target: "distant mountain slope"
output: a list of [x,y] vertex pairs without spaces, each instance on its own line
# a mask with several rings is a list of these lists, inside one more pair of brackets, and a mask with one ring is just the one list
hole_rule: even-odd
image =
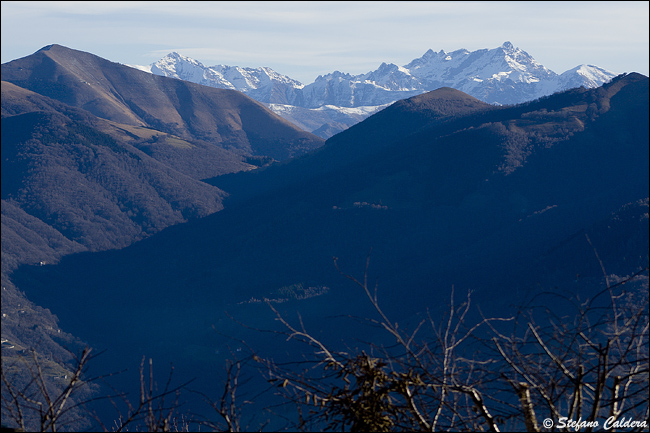
[[82,116],[74,116],[74,110],[68,113],[36,111],[2,118],[2,199],[19,206],[23,210],[51,226],[71,240],[93,250],[122,247],[141,237],[190,218],[202,216],[222,209],[223,192],[163,165],[143,152],[102,132]]
[[[314,131],[328,123],[332,126],[323,129],[323,137],[329,138],[332,132],[342,130],[358,121],[343,108],[363,108],[367,115],[390,103],[441,87],[455,88],[486,102],[500,105],[517,104],[571,88],[583,86],[587,88],[598,87],[617,75],[593,65],[580,65],[559,75],[543,66],[527,53],[506,41],[502,46],[492,49],[483,49],[472,52],[462,49],[451,52],[429,50],[422,56],[403,66],[383,63],[376,70],[363,74],[353,75],[337,71],[316,78],[314,82],[306,85],[267,68],[245,68],[219,65],[208,67],[195,60],[174,52],[147,67],[138,67],[154,74],[177,78],[217,88],[236,89],[259,101],[267,103],[272,110],[307,130]],[[331,118],[315,128],[313,122],[318,118],[322,123],[324,113]],[[346,122],[340,119],[345,116],[351,116]],[[324,107],[329,107],[326,113],[321,112]],[[301,111],[290,107],[301,107]]]
[[[442,89],[395,104],[335,137],[317,151],[290,162],[243,174],[235,186],[249,177],[257,179],[240,190],[222,186],[234,199],[222,212],[165,231],[122,250],[65,257],[60,265],[18,269],[14,276],[30,296],[59,315],[63,324],[83,337],[121,353],[147,351],[168,360],[182,359],[173,365],[209,375],[219,358],[212,349],[228,345],[213,334],[213,324],[220,332],[228,320],[220,311],[236,309],[247,321],[272,320],[272,316],[245,302],[266,297],[281,287],[297,283],[331,287],[330,293],[311,302],[287,304],[287,311],[298,310],[325,337],[335,339],[348,332],[331,319],[334,315],[366,315],[362,294],[352,290],[331,264],[335,255],[344,271],[362,275],[371,248],[370,279],[379,283],[380,298],[397,320],[428,308],[435,316],[453,284],[457,291],[474,290],[474,300],[487,315],[500,314],[506,306],[547,285],[588,296],[602,281],[600,266],[584,267],[594,257],[584,236],[588,232],[600,256],[615,260],[604,266],[625,276],[647,265],[648,255],[643,238],[648,194],[648,77],[631,73],[595,90],[577,89],[513,107],[494,107],[453,89]],[[91,285],[97,297],[93,303],[67,301],[86,291]],[[617,215],[624,221],[608,232],[602,228]],[[205,348],[204,359],[188,355],[197,347]],[[589,257],[572,257],[571,251],[586,251]],[[572,271],[584,272],[577,287]],[[112,314],[119,304],[121,316]]]
[[175,135],[185,140],[204,142],[215,145],[244,156],[268,156],[278,160],[286,159],[316,148],[322,144],[321,139],[299,129],[271,112],[261,104],[235,91],[210,88],[185,81],[170,79],[149,74],[101,58],[91,54],[52,44],[31,55],[2,65],[2,76],[5,81],[76,107],[82,108],[99,117],[127,125],[152,128],[159,131]]
[[226,173],[252,169],[251,165],[242,160],[242,156],[210,143],[196,140],[189,142],[177,136],[146,127],[128,125],[96,118],[86,111],[66,104],[20,87],[8,82],[2,81],[2,117],[38,111],[44,111],[68,114],[72,113],[75,117],[80,119],[117,140],[128,143],[136,147],[154,158],[179,171],[196,179],[210,177],[217,173]]
[[284,104],[271,103],[267,105],[272,111],[293,123],[297,126],[316,135],[326,139],[358,123],[373,114],[390,105],[390,103],[378,106],[358,107],[350,108],[331,105],[327,105],[317,108],[307,108]]
[[234,66],[218,65],[207,67],[195,60],[174,52],[169,54],[162,59],[150,65],[147,70],[156,75],[172,77],[212,87],[236,90],[245,93],[252,98],[261,102],[287,104],[295,100],[298,94],[296,90],[304,87],[301,83],[286,76],[278,73],[267,67],[251,68]]

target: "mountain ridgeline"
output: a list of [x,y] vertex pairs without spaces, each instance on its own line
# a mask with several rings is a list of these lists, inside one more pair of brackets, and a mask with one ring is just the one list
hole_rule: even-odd
[[[371,318],[373,312],[362,293],[337,271],[333,258],[342,271],[362,278],[369,256],[368,279],[377,283],[379,301],[395,320],[407,326],[421,314],[441,315],[451,290],[474,292],[474,300],[487,316],[498,315],[542,290],[555,289],[566,295],[590,296],[602,288],[602,265],[610,275],[629,276],[648,265],[649,116],[648,77],[635,73],[621,75],[596,88],[579,87],[512,106],[493,105],[452,87],[442,87],[398,101],[326,141],[301,130],[242,93],[150,74],[55,44],[25,58],[2,65],[2,337],[25,348],[38,339],[38,349],[64,357],[60,344],[72,344],[72,336],[107,352],[97,363],[105,372],[139,364],[143,355],[156,359],[157,365],[173,362],[178,380],[198,376],[197,390],[210,393],[220,385],[213,370],[231,356],[235,343],[290,360],[298,359],[278,339],[246,328],[272,329],[278,325],[274,314],[261,300],[294,294],[276,305],[283,315],[301,314],[304,325],[326,343],[338,344],[355,331],[337,319],[346,316]],[[10,353],[3,348],[3,363]]]
[[322,139],[302,131],[275,115],[258,103],[236,91],[215,89],[144,73],[89,54],[52,44],[32,55],[2,65],[2,151],[2,198],[51,226],[70,240],[92,250],[119,248],[171,225],[220,210],[225,193],[204,183],[199,179],[242,170],[249,170],[274,160],[286,159],[323,145]]
[[[171,338],[175,353],[186,353],[188,345],[208,346],[202,339],[222,309],[237,308],[248,299],[269,297],[275,289],[298,283],[332,288],[327,295],[309,305],[310,321],[323,321],[327,315],[361,312],[359,293],[352,293],[332,264],[333,255],[351,272],[363,272],[366,256],[372,247],[370,275],[378,280],[382,298],[398,317],[435,305],[452,287],[474,290],[484,312],[494,312],[537,287],[561,287],[569,292],[577,290],[575,274],[581,274],[580,291],[594,290],[602,274],[597,259],[590,254],[573,256],[566,251],[586,243],[586,232],[609,272],[627,276],[647,264],[648,160],[648,77],[629,73],[596,90],[575,89],[526,104],[505,108],[490,106],[453,89],[442,89],[401,102],[332,138],[321,149],[281,165],[246,173],[219,186],[231,195],[223,211],[167,230],[122,250],[65,257],[58,266],[20,268],[13,276],[32,299],[56,312],[65,326],[97,344],[153,349]],[[624,226],[607,222],[618,221],[620,212],[626,214]],[[559,265],[558,256],[572,260]]]
[[57,45],[51,45],[40,50],[34,54],[2,65],[3,80],[69,105],[83,109],[98,117],[125,125],[149,128],[201,143],[219,144],[223,148],[245,156],[256,155],[269,156],[279,160],[285,159],[315,148],[322,144],[322,140],[297,128],[278,116],[273,115],[261,104],[235,91],[210,88],[185,81],[168,79],[139,71],[101,58],[96,56]]

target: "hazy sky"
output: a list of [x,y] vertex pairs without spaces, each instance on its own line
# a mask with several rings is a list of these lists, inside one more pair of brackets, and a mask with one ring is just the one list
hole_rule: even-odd
[[25,2],[1,1],[1,63],[32,54],[44,46],[54,43],[95,54],[109,60],[126,64],[148,65],[173,50],[198,60],[207,66],[218,64],[255,67],[266,66],[307,84],[313,82],[317,75],[337,70],[353,74],[365,73],[375,69],[383,62],[405,65],[430,49],[452,51],[463,48],[473,51],[484,48],[495,48],[507,41],[524,50],[549,69],[560,73],[583,63],[596,65],[617,73],[632,71],[649,75],[649,2],[566,2],[351,2],[169,2],[161,1]]

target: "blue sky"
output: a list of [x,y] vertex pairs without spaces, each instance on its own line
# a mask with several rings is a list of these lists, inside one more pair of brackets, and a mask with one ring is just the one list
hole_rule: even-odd
[[353,74],[361,74],[375,69],[383,62],[405,65],[430,49],[450,51],[463,48],[470,50],[498,47],[507,41],[526,51],[547,68],[559,73],[581,64],[597,65],[613,72],[638,72],[649,75],[649,2],[402,2],[149,2],[78,2],[23,2],[1,1],[1,63],[32,54],[43,46],[55,43],[95,54],[115,62],[143,65],[150,64],[173,50],[196,59],[208,66],[219,64],[255,67],[266,66],[307,84],[320,75],[337,70]]

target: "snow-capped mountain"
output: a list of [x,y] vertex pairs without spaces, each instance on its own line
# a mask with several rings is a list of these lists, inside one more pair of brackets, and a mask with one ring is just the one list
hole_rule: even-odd
[[470,52],[464,49],[447,53],[443,51],[436,53],[430,50],[421,57],[405,66],[421,83],[423,88],[451,87],[460,90],[486,102],[498,104],[513,104],[543,96],[540,92],[538,84],[554,78],[557,74],[537,62],[526,52],[513,46],[510,42],[505,42],[502,46],[491,50],[485,49]]
[[387,107],[390,103],[377,106],[364,106],[351,108],[330,105],[326,105],[316,108],[306,108],[293,105],[271,103],[267,105],[272,111],[301,128],[323,138],[328,138],[337,133],[342,131],[374,114],[375,112]]
[[232,66],[218,65],[207,67],[200,62],[175,52],[172,52],[160,60],[152,64],[148,68],[150,72],[156,75],[171,77],[204,85],[219,88],[236,90],[244,93],[256,100],[267,103],[293,103],[296,99],[296,92],[304,87],[301,83],[286,76],[280,74],[267,67],[251,68]]
[[592,88],[597,87],[610,80],[611,80],[613,73],[602,68],[592,65],[586,65],[582,64],[563,73],[557,77],[558,89],[564,89],[573,88],[583,86],[587,88]]
[[574,87],[584,86],[588,88],[599,86],[613,78],[616,74],[594,66],[581,65],[560,75],[543,66],[527,53],[506,41],[502,46],[494,49],[483,49],[472,52],[463,49],[450,52],[429,50],[421,57],[402,67],[384,63],[376,70],[362,75],[352,76],[338,72],[318,77],[313,83],[302,88],[305,107],[314,108],[327,104],[348,107],[378,105],[444,87],[455,88],[486,102],[503,105],[520,103]]
[[[571,88],[583,86],[587,88],[598,87],[618,74],[592,65],[580,65],[561,74],[557,74],[540,64],[530,54],[506,41],[502,46],[492,49],[483,49],[472,52],[462,49],[450,52],[429,50],[422,56],[403,66],[383,62],[376,70],[364,74],[353,75],[337,71],[317,77],[313,83],[306,85],[265,67],[251,68],[219,65],[207,67],[195,60],[176,53],[171,53],[148,67],[137,67],[155,74],[176,78],[214,87],[238,90],[259,101],[267,104],[273,111],[309,131],[319,131],[326,138],[332,133],[346,128],[393,102],[442,87],[455,88],[486,102],[500,105],[517,104]],[[342,108],[358,108],[362,110],[351,112]]]

